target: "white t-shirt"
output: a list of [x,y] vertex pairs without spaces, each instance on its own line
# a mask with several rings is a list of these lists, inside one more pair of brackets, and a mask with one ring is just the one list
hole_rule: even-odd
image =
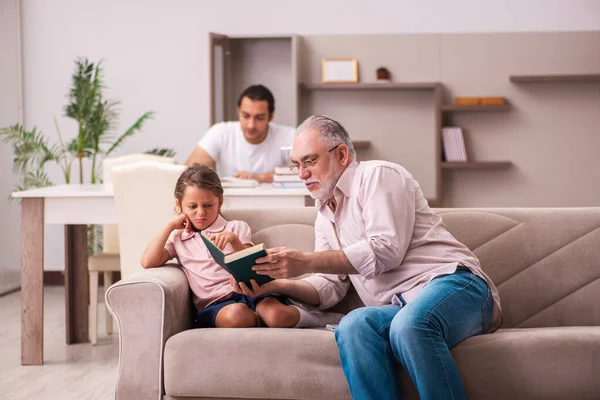
[[204,149],[217,163],[217,171],[221,177],[232,176],[239,172],[263,173],[272,172],[275,167],[285,165],[289,162],[280,147],[292,146],[296,131],[291,127],[269,123],[269,130],[266,138],[261,144],[252,144],[247,142],[242,131],[240,122],[231,122],[221,122],[212,126],[202,138],[198,145]]

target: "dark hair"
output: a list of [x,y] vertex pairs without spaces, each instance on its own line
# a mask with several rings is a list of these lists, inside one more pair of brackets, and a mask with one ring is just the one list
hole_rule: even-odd
[[275,100],[273,95],[269,89],[262,85],[253,85],[246,88],[240,95],[237,104],[239,108],[244,97],[248,97],[251,101],[267,101],[269,114],[273,113],[275,109]]
[[179,202],[181,204],[185,191],[188,186],[195,186],[201,189],[210,190],[213,194],[219,198],[222,198],[224,191],[219,177],[216,172],[207,166],[196,163],[194,163],[183,172],[178,179],[175,187],[174,194],[175,197]]

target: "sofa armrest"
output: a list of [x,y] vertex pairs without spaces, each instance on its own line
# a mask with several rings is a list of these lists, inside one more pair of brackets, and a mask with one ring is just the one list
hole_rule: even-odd
[[106,292],[106,305],[117,321],[119,336],[119,360],[118,373],[115,390],[115,399],[161,399],[163,392],[163,355],[165,342],[172,336],[191,327],[192,323],[191,306],[191,295],[187,279],[184,273],[178,266],[166,266],[141,271],[112,285]]

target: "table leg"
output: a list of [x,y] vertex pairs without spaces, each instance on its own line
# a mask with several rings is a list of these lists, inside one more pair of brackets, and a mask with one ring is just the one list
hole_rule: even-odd
[[89,286],[87,260],[88,256],[87,241],[87,225],[67,225],[65,228],[65,281],[66,325],[66,344],[89,342],[88,329],[88,314]]
[[21,284],[21,365],[43,365],[43,291],[44,235],[44,198],[22,198],[22,261]]

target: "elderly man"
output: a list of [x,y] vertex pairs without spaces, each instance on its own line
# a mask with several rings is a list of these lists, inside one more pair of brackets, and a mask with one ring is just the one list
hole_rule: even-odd
[[316,247],[314,254],[286,248],[272,249],[269,255],[259,260],[254,269],[275,278],[289,278],[309,272],[315,274],[302,280],[278,279],[260,287],[240,288],[248,293],[274,291],[322,308],[328,308],[344,298],[351,281],[366,307],[352,311],[342,319],[335,334],[342,365],[353,399],[400,399],[401,393],[394,362],[399,361],[411,377],[422,399],[461,399],[465,396],[458,371],[449,349],[471,336],[494,331],[502,322],[499,297],[494,284],[483,272],[475,255],[447,231],[440,216],[430,209],[418,184],[406,170],[397,164],[381,161],[356,162],[354,149],[346,130],[334,119],[317,115],[309,118],[300,125],[294,144],[292,160],[300,176],[316,201],[318,214],[315,225]]

